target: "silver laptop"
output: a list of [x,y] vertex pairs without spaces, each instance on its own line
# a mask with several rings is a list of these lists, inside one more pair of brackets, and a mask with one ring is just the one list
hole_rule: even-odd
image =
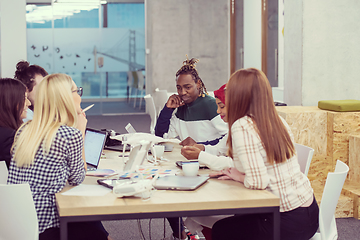
[[87,128],[85,134],[84,146],[85,150],[85,158],[87,165],[87,167],[88,171],[95,170],[97,169],[100,161],[101,156],[105,143],[107,135],[107,133],[103,131],[95,130],[96,129]]
[[153,186],[157,189],[164,190],[194,190],[198,188],[206,182],[210,178],[206,176],[196,176],[192,177],[182,176],[176,176],[172,175],[170,176],[166,176],[158,178]]

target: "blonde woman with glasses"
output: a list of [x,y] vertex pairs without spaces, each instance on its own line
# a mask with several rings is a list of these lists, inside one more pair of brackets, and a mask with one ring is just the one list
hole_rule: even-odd
[[[12,147],[13,154],[9,170],[8,184],[29,183],[32,192],[39,223],[39,239],[59,239],[59,217],[56,209],[55,194],[63,189],[67,181],[71,185],[77,185],[83,182],[85,177],[86,167],[84,154],[83,141],[87,120],[80,106],[81,100],[82,88],[78,88],[70,76],[63,74],[52,74],[45,77],[38,85],[35,99],[33,120],[22,125],[16,133],[14,143]],[[69,229],[68,239],[108,239],[108,234],[100,222],[85,222],[81,223],[72,223],[68,225]]]

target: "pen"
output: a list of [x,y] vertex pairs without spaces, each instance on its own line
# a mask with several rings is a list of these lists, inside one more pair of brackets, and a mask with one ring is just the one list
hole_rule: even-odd
[[91,105],[82,110],[82,112],[84,112],[88,110],[94,106],[94,104]]

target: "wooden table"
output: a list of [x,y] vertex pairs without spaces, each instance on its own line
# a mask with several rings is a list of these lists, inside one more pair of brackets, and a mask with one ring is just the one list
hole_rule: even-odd
[[[280,227],[279,198],[273,194],[265,190],[254,190],[246,189],[243,184],[233,181],[228,181],[213,179],[209,179],[209,181],[195,191],[170,191],[158,190],[153,193],[151,199],[147,201],[142,201],[141,198],[135,197],[118,198],[110,192],[104,196],[89,197],[79,196],[67,196],[56,193],[56,201],[60,219],[60,224],[61,240],[67,239],[67,223],[72,222],[106,220],[112,220],[150,218],[178,217],[199,216],[231,214],[260,213],[272,213],[274,217],[274,239],[280,239]],[[106,151],[106,159],[101,159],[100,168],[105,168],[122,169],[123,165],[122,158],[118,157],[121,152],[112,152]],[[161,164],[167,168],[175,168],[175,161],[184,159],[180,153],[180,147],[175,147],[173,151],[164,154],[164,158],[171,159],[170,163]],[[97,177],[86,177],[84,184],[96,184]],[[62,191],[63,192],[68,190],[72,187],[67,185]],[[200,170],[200,174],[208,172],[210,170]]]

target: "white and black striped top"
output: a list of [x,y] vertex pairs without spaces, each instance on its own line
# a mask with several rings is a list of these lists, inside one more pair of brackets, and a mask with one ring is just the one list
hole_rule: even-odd
[[165,104],[158,118],[155,129],[155,135],[162,137],[164,133],[167,133],[169,138],[179,137],[181,141],[189,137],[196,141],[197,143],[207,145],[216,145],[223,136],[227,134],[228,130],[228,125],[221,118],[217,111],[217,105],[215,99],[207,95],[203,96],[205,97],[200,96],[192,103],[183,105],[176,109],[167,108]]

